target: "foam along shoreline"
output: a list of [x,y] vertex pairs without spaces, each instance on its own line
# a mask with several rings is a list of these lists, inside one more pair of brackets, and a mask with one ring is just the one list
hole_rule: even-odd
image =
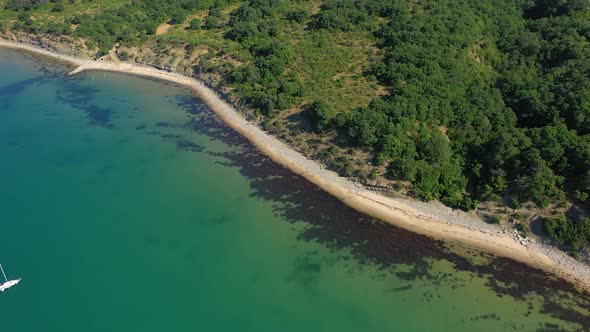
[[385,197],[362,187],[322,167],[248,121],[228,103],[220,98],[215,92],[196,79],[170,72],[163,71],[150,67],[126,63],[118,63],[88,60],[55,53],[29,44],[8,41],[0,38],[0,47],[12,48],[31,52],[67,62],[78,67],[68,74],[73,75],[87,71],[108,71],[155,78],[176,83],[192,88],[195,92],[225,123],[245,137],[263,153],[276,162],[305,178],[353,208],[390,224],[434,238],[462,244],[501,256],[507,257],[554,274],[570,282],[579,289],[590,293],[590,267],[572,258],[556,248],[535,242],[526,241],[516,238],[514,234],[503,232],[498,226],[490,225],[471,215],[445,207],[437,203],[423,203],[410,199]]

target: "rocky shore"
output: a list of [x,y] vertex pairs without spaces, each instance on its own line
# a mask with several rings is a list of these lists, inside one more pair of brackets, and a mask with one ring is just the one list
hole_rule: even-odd
[[0,39],[0,46],[28,51],[58,59],[77,66],[70,74],[74,75],[85,71],[98,70],[118,72],[170,81],[192,88],[207,105],[220,116],[224,122],[248,139],[262,152],[278,163],[301,175],[327,192],[338,198],[351,207],[381,220],[412,231],[439,239],[459,243],[513,259],[550,272],[573,283],[578,289],[590,292],[590,267],[570,257],[555,247],[544,243],[537,237],[524,238],[512,230],[501,229],[498,225],[489,224],[470,214],[448,208],[439,203],[424,203],[409,198],[385,196],[340,176],[304,156],[250,122],[230,104],[202,82],[193,78],[143,65],[120,62],[96,61],[81,57],[84,53],[68,52],[77,56],[63,54],[57,47],[49,47],[40,43],[27,44],[25,39],[23,42]]

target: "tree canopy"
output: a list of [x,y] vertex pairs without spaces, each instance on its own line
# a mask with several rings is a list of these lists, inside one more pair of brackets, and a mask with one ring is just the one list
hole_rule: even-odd
[[[183,24],[189,32],[215,34],[221,43],[230,43],[240,50],[241,61],[214,66],[208,61],[212,56],[222,56],[227,49],[200,59],[200,71],[217,73],[238,99],[269,120],[294,107],[303,108],[316,134],[346,137],[339,143],[368,152],[374,165],[386,168],[385,176],[392,180],[410,184],[410,191],[423,200],[439,200],[453,207],[471,209],[481,201],[510,197],[514,206],[529,200],[542,207],[563,205],[566,201],[587,202],[590,196],[590,2],[583,0],[501,0],[497,1],[461,0],[416,1],[398,0],[324,0],[318,11],[311,10],[310,3],[288,0],[215,1],[211,0],[165,0],[118,2],[102,11],[70,12],[69,7],[80,1],[90,4],[90,0],[51,3],[44,0],[6,0],[3,14],[12,20],[1,21],[0,28],[79,37],[106,53],[116,42],[133,47],[153,37],[160,23]],[[316,95],[329,96],[331,91],[309,91],[310,77],[304,82],[301,74],[293,70],[293,63],[304,64],[311,58],[329,57],[331,62],[320,62],[327,67],[348,66],[337,62],[338,46],[329,40],[360,35],[369,37],[377,52],[360,66],[365,77],[377,81],[387,92],[351,111],[341,112]],[[38,10],[52,11],[66,18],[42,24]],[[331,84],[345,84],[330,68],[323,68]],[[306,52],[297,52],[293,45],[306,37]],[[350,174],[350,161],[340,160],[338,168]],[[354,45],[353,39],[339,44]]]

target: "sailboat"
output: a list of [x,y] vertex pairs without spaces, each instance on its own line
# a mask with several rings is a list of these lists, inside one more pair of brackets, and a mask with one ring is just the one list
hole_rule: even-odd
[[7,289],[12,287],[16,285],[20,282],[21,279],[9,280],[8,280],[4,271],[1,264],[0,265],[0,269],[5,279],[5,282],[0,284],[0,292],[4,292]]

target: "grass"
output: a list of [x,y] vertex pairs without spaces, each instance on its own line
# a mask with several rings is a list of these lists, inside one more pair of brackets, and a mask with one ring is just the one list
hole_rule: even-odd
[[[297,74],[306,88],[304,96],[294,105],[292,110],[284,112],[285,116],[298,111],[306,104],[316,99],[323,99],[338,112],[346,112],[366,105],[373,98],[384,93],[385,89],[377,83],[376,78],[364,74],[378,53],[372,33],[365,31],[333,32],[307,30],[307,22],[299,23],[284,19],[284,13],[280,13],[278,20],[281,33],[276,38],[293,49],[295,57],[286,70]],[[161,64],[191,66],[197,65],[201,57],[206,55],[210,62],[221,65],[238,66],[252,62],[250,53],[238,43],[224,38],[224,34],[229,28],[226,23],[222,28],[209,30],[201,29],[196,31],[187,29],[192,18],[198,18],[202,21],[208,14],[207,10],[192,12],[182,24],[172,25],[166,33],[149,36],[142,45],[134,45],[126,51],[139,50],[160,59],[150,59]],[[92,1],[80,1],[64,3],[64,11],[53,12],[54,4],[49,2],[29,12],[31,19],[41,26],[63,22],[72,17],[85,13],[92,15],[115,10],[126,3],[115,0],[96,0]],[[285,9],[303,9],[311,15],[319,11],[321,2],[316,0],[305,1],[297,0],[288,0]],[[15,14],[9,11],[0,11],[0,26],[13,23],[17,18]],[[240,4],[234,3],[222,8],[223,22],[227,23],[230,13],[238,8]],[[194,46],[187,54],[185,50],[189,44]],[[200,52],[193,51],[198,45]],[[201,52],[205,47],[208,52]]]
[[[308,22],[296,22],[287,20],[285,16],[288,10],[305,10],[310,16],[320,11],[321,1],[313,0],[287,0],[275,16],[280,32],[275,38],[292,49],[295,58],[286,66],[286,72],[296,74],[305,88],[303,96],[297,99],[290,109],[282,111],[273,122],[282,130],[277,130],[289,137],[298,137],[298,146],[305,147],[309,154],[313,154],[330,143],[313,144],[316,135],[308,132],[305,136],[301,131],[303,128],[296,122],[292,122],[292,115],[301,111],[305,105],[317,99],[321,99],[328,103],[336,112],[348,112],[367,105],[372,98],[384,94],[386,89],[379,85],[376,78],[366,74],[369,67],[379,55],[372,32],[362,29],[350,31],[329,31],[308,29]],[[188,29],[191,20],[198,17],[203,23],[208,14],[208,10],[201,10],[190,13],[182,23],[173,25],[164,33],[150,36],[140,45],[122,46],[120,50],[128,54],[130,59],[188,70],[205,58],[214,65],[212,76],[220,80],[225,68],[252,64],[253,58],[246,46],[223,37],[230,28],[227,24],[231,13],[240,7],[238,3],[232,3],[222,8],[222,28],[192,30]],[[44,27],[52,22],[62,22],[81,13],[98,14],[116,9],[125,3],[114,0],[96,0],[91,2],[79,1],[73,4],[65,3],[65,10],[61,12],[52,12],[53,4],[48,3],[32,11],[32,19]],[[330,160],[334,161],[347,154],[345,150],[336,149],[337,153]],[[0,12],[0,23],[10,15]],[[349,171],[351,165],[341,165]],[[375,22],[374,29],[378,28],[379,22]],[[371,170],[366,170],[367,176]],[[9,17],[13,20],[17,17]]]
[[[281,31],[277,39],[291,47],[296,55],[286,71],[295,72],[307,88],[304,96],[292,111],[284,112],[285,116],[297,111],[304,105],[316,99],[323,99],[338,112],[346,112],[365,105],[373,98],[384,93],[385,89],[377,83],[376,78],[365,75],[368,65],[376,57],[378,51],[374,44],[372,33],[365,31],[333,32],[307,30],[307,23],[295,23],[280,18],[279,23]],[[151,37],[142,47],[151,49],[160,57],[169,57],[172,52],[196,65],[203,54],[185,54],[185,46],[190,44],[207,48],[209,60],[220,65],[231,63],[232,67],[252,63],[251,56],[241,44],[224,38],[224,33],[228,30],[228,26],[210,30],[202,29],[194,31],[187,29],[192,18],[198,18],[202,21],[207,15],[207,11],[199,11],[191,14],[182,24],[173,25],[165,34]],[[286,6],[291,9],[296,8],[319,8],[318,1],[293,1],[293,5]],[[239,7],[236,3],[223,9],[223,21],[227,21],[229,14]],[[166,52],[157,49],[155,45],[166,45]],[[171,59],[161,60],[168,63]]]
[[378,84],[375,78],[369,78],[364,75],[371,58],[376,56],[377,51],[373,44],[370,33],[364,32],[328,33],[321,31],[317,32],[305,33],[298,38],[293,38],[289,42],[298,55],[289,68],[296,72],[308,88],[306,100],[323,99],[338,112],[345,112],[368,104],[371,99],[379,94],[382,88]]

